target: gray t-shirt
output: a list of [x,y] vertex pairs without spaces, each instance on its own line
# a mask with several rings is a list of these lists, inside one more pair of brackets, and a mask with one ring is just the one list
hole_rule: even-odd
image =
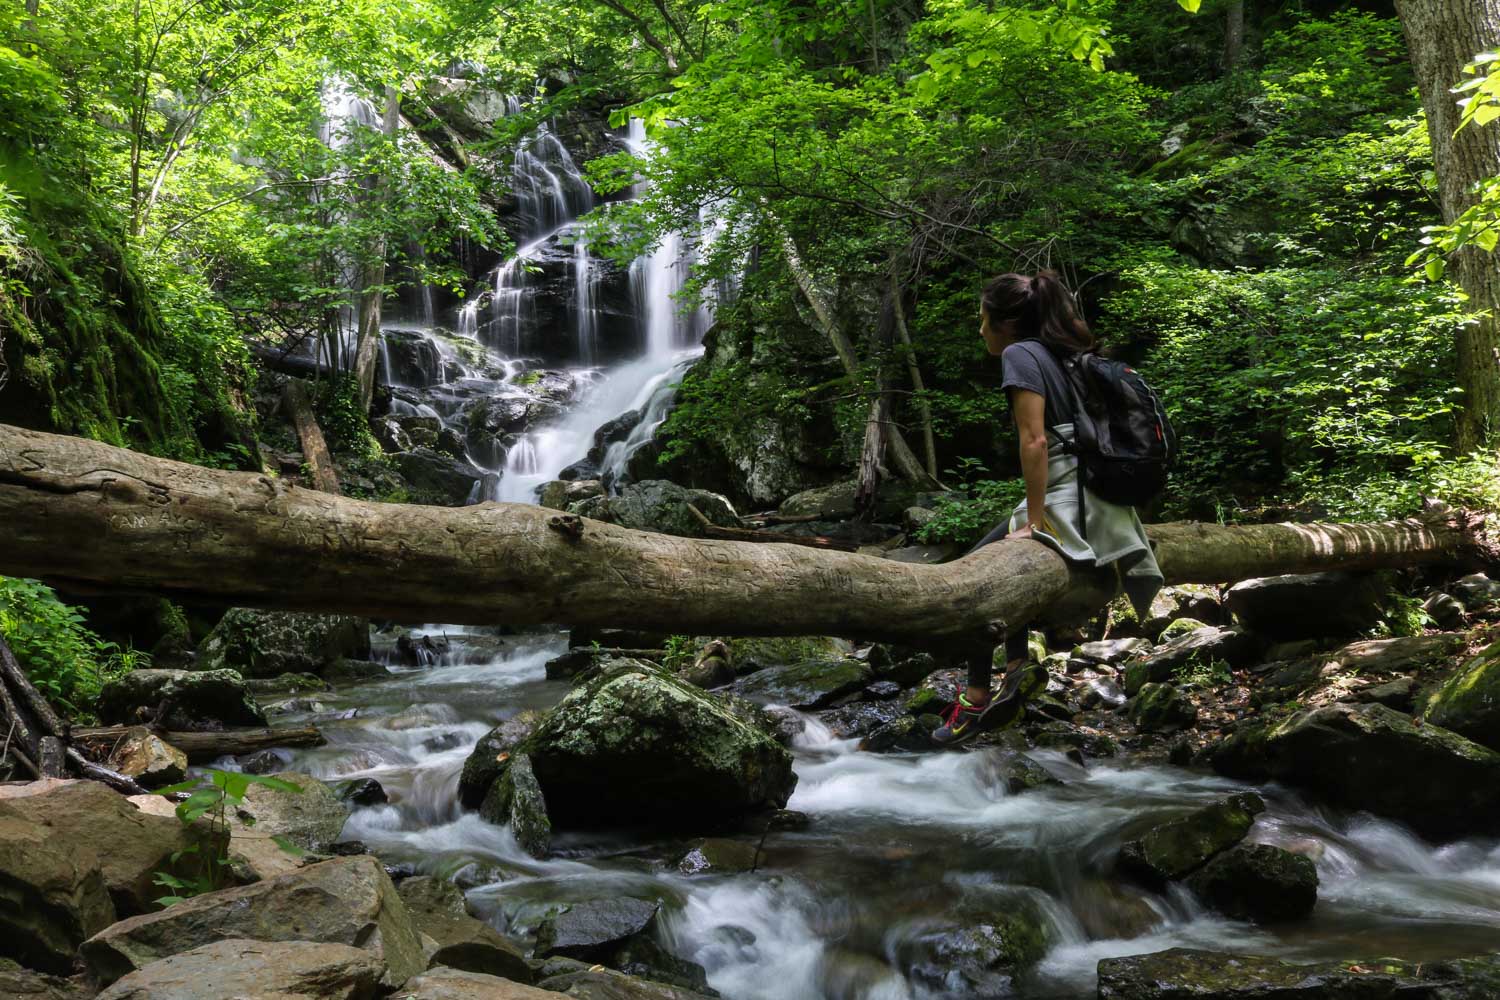
[[1009,345],[1002,353],[1002,389],[1025,389],[1044,396],[1046,426],[1050,428],[1073,421],[1074,404],[1069,382],[1057,359],[1045,345],[1035,340],[1026,340]]

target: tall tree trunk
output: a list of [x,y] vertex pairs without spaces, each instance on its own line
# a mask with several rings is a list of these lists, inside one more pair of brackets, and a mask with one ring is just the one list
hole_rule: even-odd
[[[386,240],[383,234],[375,237],[368,252],[368,262],[362,270],[358,314],[358,330],[354,366],[361,414],[368,414],[372,403],[381,330],[381,306],[386,268]],[[399,94],[394,86],[386,85],[382,132],[393,142],[399,127]],[[383,212],[389,184],[383,176],[378,176],[373,182],[366,212]]]
[[[1500,128],[1471,126],[1456,134],[1461,113],[1451,89],[1459,83],[1463,68],[1478,54],[1500,46],[1500,0],[1397,0],[1396,6],[1405,34],[1428,122],[1444,222],[1451,222],[1476,202],[1475,184],[1500,173]],[[1465,395],[1458,424],[1457,445],[1464,452],[1492,444],[1500,427],[1500,289],[1500,259],[1473,246],[1458,252],[1453,263],[1455,275],[1475,311],[1486,311],[1485,317],[1466,326],[1457,337],[1458,383]]]
[[925,396],[925,384],[906,322],[903,301],[904,293],[893,277],[893,316],[895,327],[904,349],[909,378],[916,397],[916,406],[921,423],[924,464],[927,475],[937,480],[937,462],[932,410],[930,403]]
[[1228,0],[1225,11],[1226,16],[1223,49],[1221,57],[1221,67],[1226,74],[1232,72],[1239,67],[1243,53],[1245,30],[1245,0]]
[[[120,449],[99,442],[0,425],[0,522],[6,525],[0,573],[41,578],[77,591],[149,592],[187,601],[320,612],[347,612],[401,621],[622,626],[694,634],[827,634],[915,642],[968,641],[1057,613],[1063,604],[1086,610],[1108,597],[1041,542],[1025,539],[1000,541],[947,564],[925,565],[798,546],[684,538],[637,531],[528,505],[486,504],[456,509],[360,501],[309,490],[260,475],[207,469]],[[1497,563],[1482,521],[1453,512],[1373,524],[1161,525],[1149,529],[1168,582],[1218,582],[1271,574],[1445,563]]]

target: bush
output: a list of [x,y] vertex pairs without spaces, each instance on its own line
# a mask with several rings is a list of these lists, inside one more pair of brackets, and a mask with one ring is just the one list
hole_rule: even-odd
[[35,580],[0,577],[0,632],[39,691],[67,713],[84,720],[88,718],[104,681],[147,663],[146,654],[105,641],[88,629],[81,611],[62,602],[50,588]]

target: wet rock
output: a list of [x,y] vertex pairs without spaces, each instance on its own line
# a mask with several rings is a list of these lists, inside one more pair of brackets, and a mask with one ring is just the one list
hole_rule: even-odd
[[906,714],[902,705],[891,701],[874,702],[862,701],[823,711],[819,717],[837,739],[862,738],[894,720]]
[[973,996],[1009,996],[1016,973],[1040,959],[1045,950],[1047,937],[1044,924],[1031,906],[1022,904],[1009,913],[987,914],[964,926],[929,930],[897,943],[896,962],[915,983],[948,995]]
[[1399,677],[1386,682],[1370,684],[1355,691],[1347,700],[1357,703],[1378,703],[1403,713],[1409,712],[1413,706],[1417,690],[1417,683],[1413,677]]
[[1159,643],[1169,643],[1178,638],[1209,626],[1200,620],[1188,617],[1174,619],[1165,626],[1156,638]]
[[807,722],[801,714],[791,709],[780,706],[770,706],[763,709],[764,714],[772,721],[772,735],[782,746],[791,746],[794,740],[806,730]]
[[773,812],[768,822],[767,829],[774,832],[798,832],[808,830],[811,825],[811,818],[808,814],[795,810],[782,809]]
[[1169,733],[1194,726],[1198,717],[1197,707],[1174,685],[1162,683],[1147,683],[1128,704],[1128,716],[1141,732]]
[[284,695],[328,691],[331,686],[322,678],[310,673],[286,673],[273,678],[246,678],[245,685],[254,694]]
[[391,454],[387,457],[408,483],[415,499],[443,506],[463,506],[469,503],[481,476],[480,472],[468,463],[426,447],[419,447],[410,451]]
[[761,670],[742,679],[736,685],[736,693],[755,700],[784,705],[801,710],[812,710],[826,707],[841,697],[861,690],[872,678],[872,672],[868,666],[854,659],[842,658],[806,662],[794,665]]
[[342,658],[326,667],[322,676],[332,683],[355,683],[386,678],[390,676],[390,669],[384,664],[362,659]]
[[1119,856],[1119,865],[1122,870],[1154,887],[1185,877],[1201,867],[1216,855],[1238,844],[1248,833],[1257,815],[1264,810],[1264,802],[1252,792],[1233,796],[1152,828],[1143,836],[1124,845]]
[[1098,967],[1098,1000],[1335,1000],[1350,998],[1410,998],[1414,1000],[1489,1000],[1500,981],[1500,961],[1493,956],[1448,962],[1411,963],[1388,959],[1372,961],[1346,961],[1308,965],[1261,957],[1177,948],[1154,953],[1102,960]]
[[252,885],[204,894],[177,903],[169,909],[121,920],[85,941],[80,951],[91,975],[104,986],[157,961],[221,939],[246,938],[267,942],[302,941],[343,944],[362,948],[386,965],[386,983],[401,983],[425,967],[423,952],[412,918],[378,860],[368,856],[329,860]]
[[1423,602],[1422,609],[1440,629],[1461,629],[1465,622],[1467,609],[1462,601],[1447,593],[1438,592],[1431,595]]
[[442,356],[436,343],[429,337],[417,332],[392,330],[388,329],[381,333],[386,347],[383,360],[388,359],[390,367],[386,374],[387,383],[406,387],[419,388],[435,385],[443,381],[443,369]]
[[535,954],[539,956],[558,955],[584,961],[605,961],[614,950],[636,936],[654,931],[659,904],[628,897],[617,897],[565,904],[561,912],[544,920],[538,928]]
[[597,479],[583,479],[579,480],[558,480],[546,483],[540,488],[539,499],[540,506],[558,510],[566,510],[569,505],[581,502],[604,495],[605,491],[602,483]]
[[479,809],[482,818],[499,825],[509,825],[518,844],[533,857],[542,858],[546,856],[551,840],[552,826],[545,797],[534,773],[530,757],[524,753],[515,753],[509,760],[505,768],[491,786]]
[[1292,639],[1355,634],[1371,628],[1381,619],[1383,592],[1377,577],[1366,574],[1332,572],[1315,574],[1278,576],[1241,581],[1228,589],[1225,605],[1247,629],[1277,639]]
[[533,713],[523,713],[498,725],[478,741],[475,748],[466,760],[461,773],[458,788],[459,801],[464,808],[474,810],[480,807],[491,785],[507,766],[511,751],[534,731],[541,717]]
[[398,886],[398,894],[407,907],[414,915],[435,914],[447,916],[470,916],[463,892],[453,881],[437,876],[415,876],[401,881]]
[[226,669],[199,671],[155,669],[138,669],[106,682],[98,698],[98,712],[103,722],[131,724],[151,722],[168,729],[184,731],[203,731],[235,726],[266,726],[265,715],[250,694],[239,672]]
[[520,946],[500,934],[487,924],[463,912],[453,912],[451,908],[423,910],[413,906],[411,910],[413,920],[420,933],[430,940],[429,965],[446,967],[472,973],[494,976],[523,983],[533,983],[535,975]]
[[1085,661],[1115,665],[1152,648],[1152,642],[1143,638],[1124,638],[1083,643],[1073,649],[1073,655]]
[[[791,756],[766,730],[738,715],[724,699],[707,693],[642,660],[616,660],[602,666],[596,675],[572,690],[517,749],[528,754],[554,824],[560,827],[646,825],[658,828],[702,829],[706,825],[734,821],[750,812],[784,806],[796,782]],[[483,741],[470,760],[481,759],[469,781],[478,780],[485,756],[497,756]]]
[[302,790],[293,794],[270,786],[253,784],[247,789],[242,802],[235,810],[234,819],[261,838],[284,837],[307,851],[320,852],[338,840],[349,814],[338,796],[328,785],[306,773],[286,771],[273,774],[275,778],[297,785]]
[[1212,752],[1213,768],[1228,776],[1256,780],[1276,779],[1315,790],[1336,804],[1404,821],[1427,837],[1441,839],[1494,828],[1500,821],[1500,754],[1432,723],[1424,726],[1380,704],[1355,705],[1341,703],[1298,713],[1281,722],[1248,721]]
[[865,697],[874,700],[890,700],[898,698],[902,693],[902,686],[895,681],[883,680],[870,684],[865,691]]
[[383,804],[388,801],[388,796],[381,784],[373,778],[359,778],[344,781],[335,786],[335,793],[339,800],[352,806],[360,807]]
[[432,666],[451,651],[451,643],[446,636],[423,635],[415,636],[409,633],[403,633],[396,638],[395,649],[397,662],[410,667]]
[[132,727],[117,743],[108,760],[109,767],[134,779],[145,788],[156,788],[180,782],[185,776],[188,763],[186,755],[144,727]]
[[1245,667],[1257,657],[1261,649],[1261,643],[1256,637],[1239,629],[1210,626],[1187,633],[1156,649],[1149,656],[1126,666],[1124,678],[1124,690],[1133,697],[1146,683],[1162,683],[1170,681],[1184,668],[1221,662],[1232,668]]
[[379,982],[385,970],[381,961],[370,952],[343,944],[296,941],[269,942],[244,939],[229,939],[208,943],[152,963],[123,977],[99,995],[101,1000],[202,1000],[209,985],[216,997],[274,997],[281,1000],[373,1000],[380,995]]
[[937,715],[914,716],[904,713],[874,730],[860,741],[859,748],[862,752],[919,752],[935,749],[930,733],[943,723]]
[[1077,749],[1092,757],[1113,757],[1120,751],[1118,745],[1109,734],[1092,728],[1054,721],[1038,726],[1027,726],[1027,736],[1036,748]]
[[1001,751],[995,761],[996,775],[1012,796],[1029,790],[1050,786],[1059,786],[1063,783],[1055,778],[1042,766],[1023,753],[1015,751]]
[[391,996],[390,1000],[556,1000],[556,993],[493,976],[464,971],[440,966],[431,969],[407,982],[401,989]]
[[265,611],[238,608],[229,610],[199,647],[199,667],[208,670],[227,668],[236,670],[245,678],[268,678],[287,673],[307,673],[318,675],[341,658],[368,659],[370,654],[369,624],[367,619],[354,616]]
[[1430,699],[1425,709],[1425,718],[1428,723],[1449,729],[1493,750],[1500,750],[1500,642],[1496,642],[1478,653],[1449,678]]
[[440,753],[457,747],[463,744],[464,739],[461,733],[450,732],[427,738],[422,741],[422,748],[429,753]]
[[1318,875],[1313,860],[1270,845],[1239,845],[1215,857],[1187,879],[1190,888],[1217,910],[1233,918],[1263,923],[1273,923],[1301,918],[1311,913],[1317,899]]
[[703,523],[688,508],[693,507],[712,524],[727,527],[740,527],[739,519],[728,499],[711,492],[686,488],[665,480],[648,480],[627,485],[616,497],[598,497],[568,506],[568,510],[583,516],[635,529],[688,537],[703,537]]
[[[667,950],[652,935],[640,934],[625,943],[609,956],[609,965],[627,976],[638,977],[638,981],[690,990],[703,995],[718,996],[708,985],[706,972],[701,965],[678,957]],[[566,988],[575,995],[581,992],[587,994],[588,990],[578,990],[579,982],[572,982]],[[600,995],[608,996],[615,991],[611,990]]]
[[257,775],[268,775],[284,769],[289,760],[283,753],[273,750],[267,749],[243,756],[239,760],[241,770],[247,773]]
[[706,873],[725,874],[748,872],[755,868],[759,852],[755,844],[720,838],[712,838],[700,842],[679,860],[677,867],[682,872],[689,875]]

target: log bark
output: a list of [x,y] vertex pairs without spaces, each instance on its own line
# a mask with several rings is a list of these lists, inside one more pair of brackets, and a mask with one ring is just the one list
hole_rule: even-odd
[[283,389],[282,404],[296,430],[303,449],[303,454],[316,488],[321,491],[336,494],[341,492],[333,460],[325,439],[317,422],[306,385],[302,380],[294,378],[288,381]]
[[[355,614],[394,620],[622,627],[692,634],[811,634],[921,642],[967,639],[1042,617],[1082,589],[1069,564],[1042,543],[1025,539],[998,542],[947,564],[922,565],[798,546],[684,538],[641,532],[526,505],[486,504],[457,509],[368,502],[317,492],[257,474],[206,469],[123,450],[99,442],[0,425],[0,524],[6,525],[0,573],[41,578],[66,588],[160,594],[184,602]],[[1215,582],[1273,574],[1441,563],[1491,566],[1499,562],[1482,518],[1436,511],[1420,518],[1371,524],[1165,525],[1150,528],[1168,582]]]
[[[1459,132],[1460,108],[1451,89],[1460,83],[1463,69],[1476,55],[1500,47],[1500,0],[1397,0],[1396,4],[1427,119],[1443,220],[1448,224],[1477,202],[1476,184],[1500,173],[1500,125],[1471,125]],[[1465,394],[1457,428],[1457,446],[1465,453],[1494,442],[1500,429],[1500,257],[1472,246],[1454,255],[1452,272],[1471,301],[1472,311],[1485,313],[1478,320],[1464,325],[1457,334],[1458,384]]]
[[[322,746],[326,741],[320,731],[311,726],[238,729],[209,732],[157,731],[160,738],[183,752],[191,763],[206,763],[227,755],[237,756],[273,748]],[[102,748],[107,753],[133,727],[125,726],[74,729],[74,741],[92,748]]]

